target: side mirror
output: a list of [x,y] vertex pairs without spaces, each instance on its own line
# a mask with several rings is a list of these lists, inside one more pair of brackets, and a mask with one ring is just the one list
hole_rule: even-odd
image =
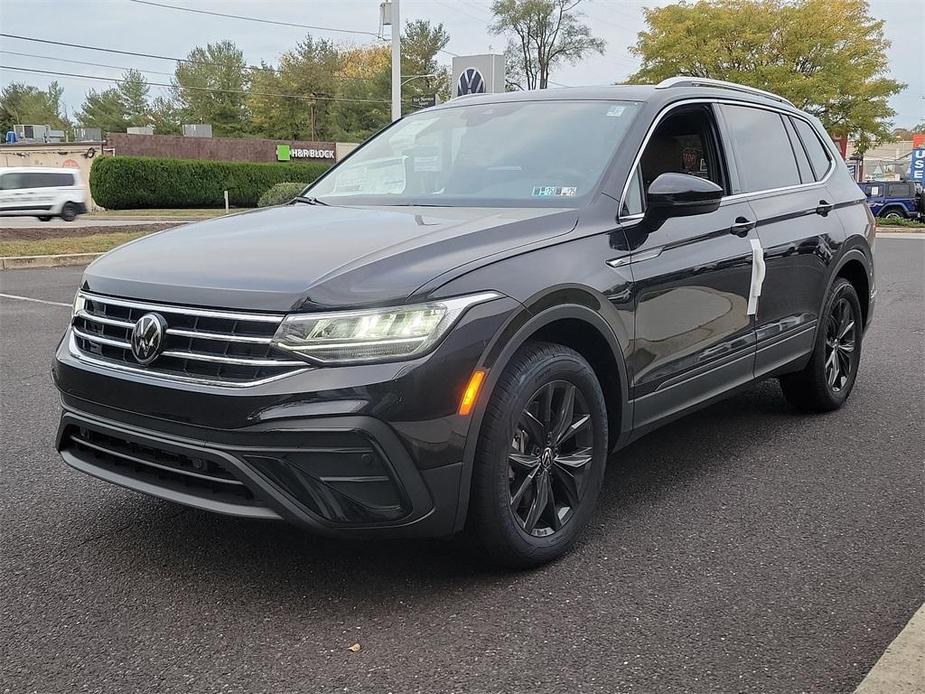
[[669,172],[659,175],[649,186],[646,198],[646,217],[652,220],[663,220],[674,217],[698,215],[714,212],[718,209],[723,195],[723,189],[711,181],[686,174]]

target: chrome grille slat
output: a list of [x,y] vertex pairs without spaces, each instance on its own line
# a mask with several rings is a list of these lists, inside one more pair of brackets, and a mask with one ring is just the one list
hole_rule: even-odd
[[291,366],[296,367],[303,366],[304,362],[292,360],[287,360],[239,358],[176,350],[165,350],[161,356],[224,364],[246,366]]
[[170,335],[174,335],[199,339],[204,339],[253,344],[262,344],[267,345],[271,344],[271,338],[245,336],[230,334],[216,333],[205,331],[198,331],[172,328],[168,328],[166,332]]
[[83,310],[78,312],[77,317],[86,320],[93,322],[127,329],[131,329],[134,327],[134,323],[91,314]]
[[[94,363],[108,363],[123,369],[186,382],[195,381],[236,386],[257,384],[310,368],[308,364],[273,346],[272,338],[284,317],[280,314],[266,314],[204,309],[112,298],[81,291],[77,311],[72,322],[75,356]],[[149,365],[142,365],[133,356],[130,338],[136,321],[147,313],[158,313],[166,323],[162,351]]]
[[74,326],[72,329],[75,335],[88,341],[123,349],[130,350],[131,346],[130,343],[84,332]]

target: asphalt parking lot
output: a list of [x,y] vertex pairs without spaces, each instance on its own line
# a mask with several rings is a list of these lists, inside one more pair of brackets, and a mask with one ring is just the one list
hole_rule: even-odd
[[[59,407],[49,374],[52,352],[69,318],[67,306],[0,297],[0,388],[2,427],[0,606],[0,692],[509,692],[518,691],[681,692],[845,692],[853,689],[923,601],[924,546],[923,421],[925,318],[925,239],[880,239],[878,243],[879,294],[875,323],[865,339],[861,375],[847,407],[827,416],[801,417],[786,407],[775,382],[765,383],[648,436],[612,459],[600,508],[578,549],[562,561],[534,572],[512,574],[489,569],[466,544],[448,540],[347,545],[314,537],[280,523],[228,519],[180,507],[98,482],[66,467],[51,448]],[[0,293],[69,304],[82,268],[0,272]]]

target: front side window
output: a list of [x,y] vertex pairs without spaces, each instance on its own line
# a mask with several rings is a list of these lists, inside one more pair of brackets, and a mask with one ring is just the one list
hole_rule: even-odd
[[759,108],[740,106],[722,105],[723,113],[731,135],[732,145],[738,165],[739,176],[744,192],[755,192],[800,185],[801,181],[794,153],[780,114]]
[[621,210],[622,217],[644,213],[646,195],[649,187],[656,178],[665,173],[681,173],[711,180],[726,190],[724,171],[716,143],[712,111],[709,106],[679,107],[660,121],[648,141],[626,189]]
[[343,202],[384,205],[539,206],[574,206],[594,190],[638,109],[637,102],[588,100],[574,101],[536,101],[466,104],[408,116],[370,141],[306,191],[310,195],[332,203]]

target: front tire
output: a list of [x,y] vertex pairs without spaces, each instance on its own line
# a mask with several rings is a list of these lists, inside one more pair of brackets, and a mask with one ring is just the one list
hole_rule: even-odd
[[603,482],[608,440],[606,406],[600,385],[592,368],[582,356],[570,348],[553,343],[529,342],[518,351],[502,374],[492,394],[485,413],[476,452],[470,508],[470,526],[491,560],[513,568],[527,568],[550,562],[567,552],[590,520]]
[[38,220],[42,222],[47,222],[51,220],[51,216],[46,215],[42,215],[37,217]]
[[816,333],[816,340],[813,353],[809,363],[803,371],[782,376],[780,382],[784,396],[797,409],[810,412],[825,412],[839,409],[849,397],[856,379],[861,353],[863,316],[857,294],[852,284],[844,278],[837,278],[830,291]]

